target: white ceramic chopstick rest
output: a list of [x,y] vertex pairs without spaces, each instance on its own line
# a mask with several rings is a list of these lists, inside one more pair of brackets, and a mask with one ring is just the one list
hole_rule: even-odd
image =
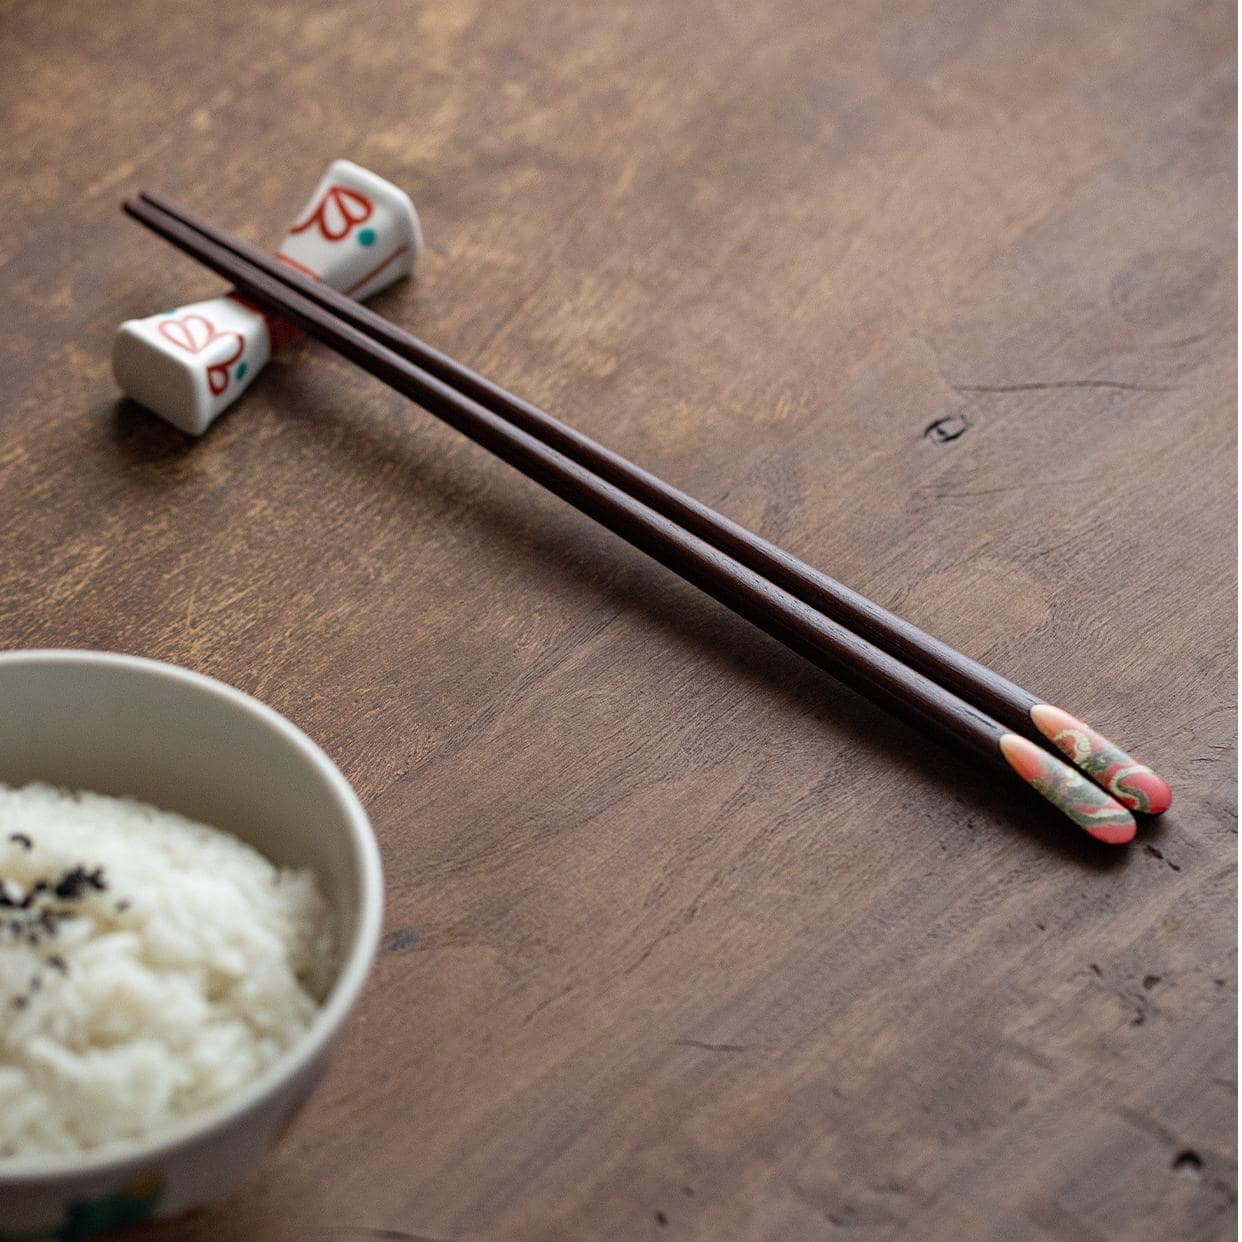
[[[111,356],[115,378],[124,392],[188,434],[199,435],[247,388],[272,354],[298,335],[289,325],[247,303],[239,294],[233,293],[120,325]],[[335,160],[329,167],[282,245],[277,257],[294,268],[358,299],[365,298],[411,272],[421,251],[422,239],[417,214],[409,197],[397,187],[349,161]]]

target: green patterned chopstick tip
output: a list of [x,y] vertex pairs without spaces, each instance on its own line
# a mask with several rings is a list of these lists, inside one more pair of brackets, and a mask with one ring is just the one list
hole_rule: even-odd
[[1049,704],[1036,704],[1029,713],[1038,731],[1075,765],[1128,809],[1144,814],[1157,815],[1168,809],[1172,801],[1172,792],[1167,782],[1149,767],[1137,761],[1087,724],[1066,712]]
[[1000,748],[1007,762],[1019,776],[1075,823],[1095,838],[1109,844],[1126,844],[1134,838],[1137,824],[1124,806],[1085,776],[1033,742],[1016,734],[1007,733],[1000,739]]

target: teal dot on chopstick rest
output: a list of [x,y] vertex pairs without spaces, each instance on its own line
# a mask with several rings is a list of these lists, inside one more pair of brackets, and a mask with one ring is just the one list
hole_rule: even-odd
[[248,369],[247,363],[243,361],[239,363],[235,369],[235,379],[240,382],[244,377]]
[[374,244],[377,236],[375,230],[368,228],[364,228],[358,232],[358,240],[361,245],[368,247]]

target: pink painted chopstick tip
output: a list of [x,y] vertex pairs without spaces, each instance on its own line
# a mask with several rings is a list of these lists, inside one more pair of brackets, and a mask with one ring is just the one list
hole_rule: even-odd
[[1133,841],[1137,828],[1134,818],[1123,805],[1082,774],[1028,739],[1013,733],[1006,733],[1000,740],[1000,748],[1009,766],[1026,782],[1091,836],[1107,844],[1121,845]]
[[1059,708],[1042,702],[1031,708],[1030,715],[1036,729],[1074,764],[1131,811],[1149,815],[1157,815],[1168,809],[1172,801],[1172,792],[1167,782],[1149,767],[1137,761],[1087,724]]

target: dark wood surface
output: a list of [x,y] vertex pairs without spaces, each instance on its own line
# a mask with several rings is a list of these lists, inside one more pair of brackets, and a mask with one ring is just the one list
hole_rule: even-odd
[[[339,3],[56,5],[1,3],[3,110],[0,639],[6,647],[73,645],[143,653],[215,675],[273,704],[322,743],[361,793],[382,844],[389,892],[384,949],[333,1072],[280,1149],[236,1199],[174,1233],[184,1239],[308,1239],[1214,1239],[1234,1236],[1236,1204],[1234,14],[1223,2],[729,4]],[[1037,801],[937,750],[320,347],[296,346],[198,443],[117,398],[107,356],[119,321],[214,292],[219,283],[120,216],[122,194],[159,188],[255,241],[273,245],[329,158],[351,157],[410,189],[430,243],[418,277],[376,304],[434,343],[1128,744],[1174,781],[1176,807],[1129,849],[1108,853],[1073,835]]]

